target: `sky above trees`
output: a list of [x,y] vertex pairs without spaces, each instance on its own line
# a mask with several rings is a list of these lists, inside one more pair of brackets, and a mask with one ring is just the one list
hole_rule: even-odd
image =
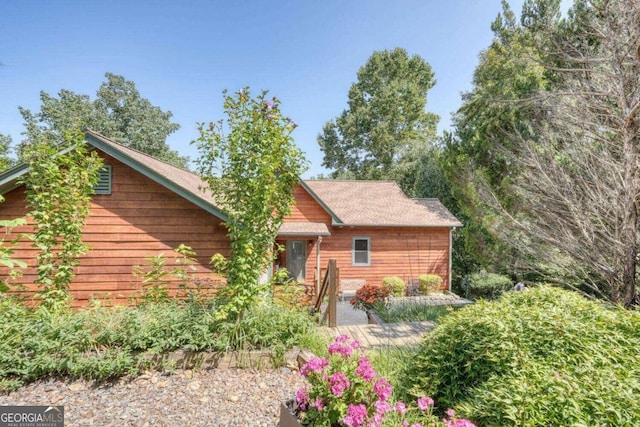
[[[356,79],[356,73],[374,51],[402,46],[412,55],[417,53],[430,64],[435,74],[436,86],[428,92],[427,110],[440,115],[439,131],[449,128],[450,116],[461,104],[460,93],[469,90],[480,51],[488,47],[492,38],[490,25],[501,10],[500,0],[473,0],[327,1],[320,2],[270,1],[224,2],[202,1],[177,2],[118,0],[103,2],[26,0],[18,2],[0,2],[0,133],[11,135],[15,144],[22,140],[23,122],[17,106],[39,110],[41,89],[53,95],[63,88],[94,97],[107,72],[119,74],[135,83],[142,96],[164,110],[171,110],[182,128],[167,139],[171,148],[194,159],[198,154],[190,142],[198,137],[196,123],[222,118],[222,89],[234,91],[249,85],[255,91],[266,89],[281,100],[283,111],[299,125],[293,135],[298,145],[306,152],[311,164],[306,176],[322,173],[322,155],[316,140],[324,124],[346,109],[348,88]],[[513,10],[520,11],[522,0],[510,1]]]

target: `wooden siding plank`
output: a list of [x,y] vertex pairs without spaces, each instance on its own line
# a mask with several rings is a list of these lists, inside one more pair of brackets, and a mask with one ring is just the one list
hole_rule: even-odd
[[[92,296],[104,294],[117,303],[126,303],[128,298],[139,296],[142,288],[140,279],[133,276],[133,266],[147,264],[146,256],[163,254],[172,262],[175,256],[172,249],[183,243],[196,250],[198,257],[196,277],[221,282],[209,271],[208,262],[211,256],[217,252],[228,254],[229,246],[226,230],[219,219],[119,162],[102,153],[106,163],[112,165],[112,195],[92,196],[90,215],[85,226],[83,240],[91,246],[88,253],[81,257],[71,288],[75,306],[85,305]],[[36,253],[31,241],[24,239],[19,243],[15,253],[15,258],[27,260],[30,266],[20,280],[31,292],[38,289],[32,282],[37,276],[34,266]],[[0,216],[4,218],[24,216],[26,212],[24,188],[18,188],[4,195],[6,200],[0,207]],[[14,230],[13,236],[20,232],[32,233],[32,226],[28,225]],[[178,292],[178,283],[170,285],[171,292]]]

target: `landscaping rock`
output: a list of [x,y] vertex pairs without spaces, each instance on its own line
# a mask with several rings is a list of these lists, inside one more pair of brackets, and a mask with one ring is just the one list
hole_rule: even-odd
[[65,426],[198,426],[273,426],[277,424],[281,403],[293,397],[296,390],[305,383],[304,378],[296,371],[284,367],[273,370],[238,369],[220,369],[183,371],[179,370],[168,376],[157,372],[147,372],[135,379],[103,384],[84,381],[68,381],[49,379],[31,384],[8,395],[0,395],[0,405],[43,405],[56,404],[65,406]]

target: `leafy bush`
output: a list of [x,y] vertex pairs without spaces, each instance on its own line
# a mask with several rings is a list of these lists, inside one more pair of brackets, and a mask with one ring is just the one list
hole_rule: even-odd
[[366,284],[356,290],[355,296],[350,301],[350,303],[354,309],[366,311],[372,310],[375,304],[382,302],[385,298],[389,296],[389,291],[381,286]]
[[403,279],[396,276],[384,277],[382,281],[382,285],[389,293],[389,294],[397,297],[401,297],[405,295],[405,283]]
[[402,381],[414,395],[429,394],[441,404],[455,407],[460,413],[481,425],[517,426],[580,425],[606,425],[625,426],[640,425],[640,365],[636,362],[640,350],[640,315],[636,312],[608,309],[575,293],[548,287],[539,287],[522,292],[506,293],[500,300],[492,302],[483,301],[455,312],[441,319],[438,327],[424,339],[412,364],[408,365],[402,375]]
[[293,310],[276,304],[261,303],[246,311],[241,318],[216,319],[217,302],[213,301],[209,306],[168,301],[160,303],[146,303],[137,307],[95,307],[79,311],[64,310],[50,311],[45,308],[28,308],[15,300],[0,298],[0,390],[8,390],[42,377],[58,375],[101,380],[137,373],[149,365],[149,355],[178,350],[220,352],[271,348],[279,358],[286,349],[308,343],[320,343],[315,337],[315,322],[301,310]]
[[433,274],[425,274],[419,276],[419,282],[420,290],[423,295],[427,295],[428,293],[441,292],[441,287],[443,280],[439,275]]
[[468,279],[468,288],[467,286],[466,297],[474,299],[483,299],[492,300],[497,298],[507,291],[512,289],[513,285],[512,279],[506,276],[493,273],[489,273],[482,271],[484,272],[471,274]]

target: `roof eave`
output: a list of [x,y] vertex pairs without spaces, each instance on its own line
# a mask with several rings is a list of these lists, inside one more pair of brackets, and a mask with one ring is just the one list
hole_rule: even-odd
[[290,233],[279,233],[278,232],[277,237],[326,237],[331,235],[331,233],[327,232],[320,232],[316,233],[306,232],[292,232]]
[[11,168],[0,174],[0,194],[5,194],[12,190],[20,186],[18,182],[20,178],[28,173],[29,167],[27,163],[22,163]]
[[333,226],[338,227],[359,227],[382,228],[458,228],[464,226],[460,223],[454,224],[373,224],[375,223],[367,224],[355,224],[343,223],[335,224],[334,222]]

